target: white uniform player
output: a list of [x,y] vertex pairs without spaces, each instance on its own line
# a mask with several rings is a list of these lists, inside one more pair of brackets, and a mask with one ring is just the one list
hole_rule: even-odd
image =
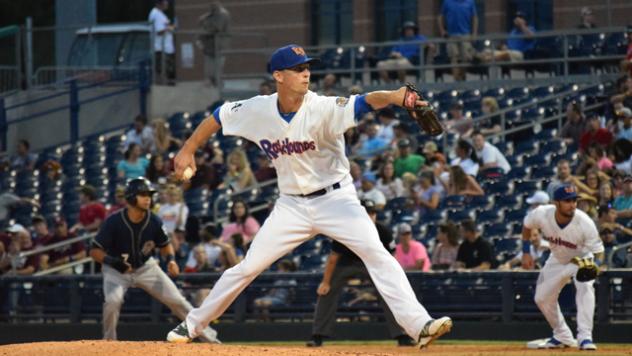
[[576,289],[577,325],[578,323],[577,342],[565,321],[558,302],[560,292],[570,279],[576,276],[578,266],[570,261],[575,257],[593,257],[596,262],[603,261],[604,247],[594,223],[590,217],[581,210],[576,210],[577,190],[573,185],[564,184],[554,190],[554,205],[541,205],[530,212],[524,219],[523,236],[523,267],[528,268],[532,262],[528,251],[529,244],[525,241],[530,237],[531,229],[540,229],[543,237],[549,243],[551,253],[540,273],[536,286],[535,301],[553,330],[553,337],[528,342],[528,348],[562,348],[576,345],[582,350],[595,350],[596,347],[592,340],[592,334],[595,303],[594,280],[586,282],[573,281]]
[[[349,170],[349,163],[345,155],[344,132],[355,125],[358,117],[371,110],[376,110],[392,104],[402,105],[406,87],[393,91],[380,91],[348,98],[322,97],[308,90],[310,75],[309,64],[317,59],[308,58],[303,49],[296,45],[289,45],[275,50],[267,67],[276,81],[278,93],[268,96],[258,96],[247,100],[224,104],[200,125],[175,158],[175,173],[179,178],[187,167],[195,168],[193,157],[195,149],[221,128],[225,135],[239,135],[257,144],[272,161],[277,171],[280,196],[271,213],[255,237],[247,254],[241,263],[225,271],[200,307],[191,311],[185,321],[169,333],[167,339],[172,342],[187,342],[198,335],[210,322],[220,317],[235,299],[255,278],[275,261],[315,235],[324,234],[344,244],[363,260],[374,283],[403,329],[423,347],[450,330],[453,321],[447,317],[433,319],[418,301],[403,270],[397,262],[382,246],[375,226],[358,200]],[[418,100],[419,106],[428,104]]]

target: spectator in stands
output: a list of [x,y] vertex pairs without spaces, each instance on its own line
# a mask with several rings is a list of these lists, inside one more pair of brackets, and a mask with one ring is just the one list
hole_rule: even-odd
[[578,29],[593,29],[597,27],[595,23],[595,21],[592,9],[589,7],[582,7],[580,13],[581,14],[580,23],[578,26]]
[[37,160],[37,155],[30,152],[30,142],[25,139],[20,139],[17,143],[16,154],[11,161],[11,168],[18,171],[28,170],[32,170],[35,168],[35,164]]
[[416,206],[419,206],[420,210],[420,216],[422,217],[430,212],[434,212],[439,207],[443,193],[444,192],[442,186],[436,184],[434,173],[431,171],[422,171],[419,179],[421,191],[413,196]]
[[229,41],[229,36],[228,34],[230,22],[230,12],[217,0],[211,2],[209,11],[203,14],[199,17],[198,22],[204,33],[198,37],[198,44],[202,47],[205,57],[204,69],[205,75],[211,85],[216,86],[220,78],[216,78],[216,72],[221,76],[223,71],[225,60],[225,56],[219,52],[226,49]]
[[70,230],[71,233],[75,233],[79,230],[83,230],[90,233],[98,230],[106,216],[106,210],[104,205],[98,201],[97,190],[93,186],[86,184],[79,189],[79,196],[81,204],[79,214],[79,222],[74,225]]
[[41,215],[36,215],[31,219],[33,232],[31,236],[33,243],[36,247],[43,246],[53,237],[49,230],[47,220]]
[[231,235],[229,241],[228,239],[228,244],[229,244],[233,247],[237,259],[237,263],[241,261],[245,255],[247,250],[247,246],[245,245],[243,235],[240,233],[236,233]]
[[483,190],[474,177],[465,173],[463,169],[460,166],[456,165],[450,167],[449,182],[447,185],[447,195],[481,196],[485,194]]
[[[473,0],[444,0],[442,6],[441,12],[438,18],[438,23],[440,36],[446,38],[455,39],[447,44],[447,52],[453,65],[460,63],[467,63],[471,61],[475,51],[470,41],[477,37],[478,25],[478,18],[475,4]],[[464,68],[453,66],[452,71],[455,80],[461,81],[465,80],[465,72]]]
[[242,260],[243,256],[238,256],[235,248],[233,244],[233,236],[242,234],[233,234],[229,240],[229,242],[222,242],[219,240],[213,240],[212,243],[221,248],[221,252],[218,258],[216,271],[222,272],[234,266]]
[[411,173],[415,175],[419,172],[420,168],[425,164],[425,159],[424,157],[414,153],[411,153],[411,144],[410,140],[404,138],[398,141],[398,156],[394,162],[395,176],[400,177],[407,172]]
[[432,141],[427,141],[424,145],[422,150],[425,160],[425,164],[433,168],[433,169],[442,170],[446,163],[446,158],[442,153],[438,151],[438,148],[436,143]]
[[463,139],[459,139],[455,148],[455,153],[457,157],[453,159],[450,163],[451,167],[457,165],[461,167],[465,173],[471,176],[476,177],[478,173],[479,169],[479,160],[475,150],[473,146],[467,141]]
[[609,146],[613,141],[613,137],[612,133],[605,128],[600,127],[600,117],[596,114],[592,114],[588,120],[588,124],[587,124],[586,129],[582,134],[579,143],[581,151],[586,151],[588,147],[592,144],[597,144],[605,148]]
[[11,270],[6,272],[7,274],[20,276],[25,275],[31,275],[37,271],[39,267],[39,255],[33,255],[26,257],[17,257],[22,252],[27,252],[34,249],[30,233],[21,224],[12,224],[7,230],[11,240],[7,249],[8,253],[9,266],[4,266],[5,270]]
[[[613,248],[617,245],[617,241],[615,233],[612,229],[607,227],[606,228],[598,227],[600,228],[599,233],[601,239],[603,243],[605,250],[605,256],[609,256]],[[608,263],[608,259],[605,260],[604,263]]]
[[152,155],[145,173],[145,177],[155,184],[159,183],[159,181],[166,182],[169,172],[169,168],[166,164],[164,158],[160,154]]
[[163,228],[172,239],[173,237],[174,231],[178,228],[185,232],[185,225],[190,211],[183,200],[183,195],[181,189],[173,183],[166,186],[166,201],[162,204],[161,204],[157,214],[163,222]]
[[494,264],[494,257],[492,245],[481,237],[475,222],[469,219],[461,222],[461,233],[464,239],[460,245],[457,255],[456,264],[457,270],[484,271],[493,268]]
[[414,63],[418,63],[420,58],[424,55],[420,50],[420,47],[428,47],[429,51],[429,58],[432,58],[434,50],[434,44],[425,44],[426,40],[425,36],[419,34],[419,30],[416,24],[411,21],[406,21],[402,26],[402,32],[399,41],[400,43],[392,48],[387,59],[382,60],[377,63],[377,68],[380,74],[380,78],[386,83],[391,82],[389,71],[396,71],[399,82],[405,82],[406,70],[413,68]]
[[587,147],[586,151],[581,154],[581,162],[577,169],[577,173],[580,175],[592,170],[596,170],[600,171],[609,170],[614,166],[613,162],[604,154],[604,148],[600,145],[596,143],[592,143]]
[[504,61],[518,62],[524,60],[524,53],[535,48],[535,40],[532,38],[535,33],[535,28],[528,24],[525,13],[519,11],[515,14],[513,22],[514,26],[510,32],[506,44],[502,44],[498,50],[486,50],[476,56],[476,58],[486,63]]
[[125,208],[126,204],[125,193],[124,195],[125,187],[123,186],[117,186],[115,189],[115,193],[114,195],[115,201],[107,211],[106,216],[106,217],[124,208]]
[[229,216],[229,223],[224,226],[221,235],[221,242],[228,242],[233,234],[238,233],[242,234],[244,242],[248,246],[260,228],[260,224],[255,218],[250,215],[248,205],[244,200],[238,199],[234,199]]
[[[190,252],[193,257],[194,262],[192,266],[186,266],[183,271],[186,273],[204,273],[215,272],[215,266],[209,262],[205,247],[202,245],[198,245]],[[210,292],[210,288],[199,286],[197,282],[189,282],[184,285],[191,288],[188,295],[191,300],[193,305],[199,306]]]
[[394,127],[399,124],[397,117],[394,110],[389,107],[387,107],[377,112],[377,117],[381,125],[380,129],[378,131],[377,136],[390,144],[394,141],[395,137],[394,131]]
[[622,108],[616,111],[617,118],[621,119],[617,127],[617,132],[616,139],[627,139],[628,141],[632,141],[632,110],[626,107],[622,107]]
[[621,61],[621,71],[628,74],[629,78],[632,78],[632,25],[628,25],[626,28],[626,33],[627,37],[628,45],[626,53],[626,57]]
[[[213,241],[219,238],[214,232],[214,228],[210,225],[206,225],[200,232],[200,236],[201,242],[196,246],[202,246],[205,250],[207,259],[210,266],[215,266],[218,260],[219,256],[222,251],[220,247],[216,245]],[[185,268],[191,268],[196,266],[195,256],[192,249],[188,256]]]
[[376,188],[377,178],[375,174],[371,172],[367,172],[363,174],[361,188],[358,192],[358,198],[361,200],[370,200],[375,203],[375,207],[379,212],[383,209],[386,203],[386,199],[384,195],[381,191]]
[[369,159],[376,155],[377,155],[388,149],[390,142],[378,136],[379,126],[377,123],[369,123],[366,128],[366,134],[361,138],[356,147],[356,154],[361,157],[365,159]]
[[597,199],[593,196],[584,192],[578,193],[577,202],[577,208],[582,211],[586,213],[590,218],[596,221],[598,217],[597,210]]
[[[548,257],[549,248],[549,244],[546,240],[542,239],[542,235],[538,229],[532,229],[530,241],[531,241],[530,250],[530,255],[533,256],[535,262],[532,267],[535,269],[539,269],[543,267],[545,262]],[[507,262],[501,266],[499,266],[499,270],[508,270],[517,267],[521,270],[522,258],[523,253],[521,250],[517,255]]]
[[190,246],[186,239],[186,233],[184,232],[181,233],[177,228],[175,234],[174,232],[174,237],[171,242],[174,249],[175,261],[180,269],[183,271],[185,270],[188,256],[191,250]]
[[153,132],[153,146],[151,152],[155,154],[164,154],[168,152],[172,147],[179,147],[182,145],[182,141],[172,136],[170,131],[165,120],[161,118],[156,119],[152,120]]
[[437,243],[434,248],[431,260],[433,270],[447,270],[451,268],[455,265],[459,247],[459,234],[457,226],[453,222],[448,220],[448,221],[439,225],[437,236]]
[[589,189],[580,179],[572,175],[569,161],[564,159],[559,161],[558,160],[556,172],[557,171],[556,177],[554,177],[548,185],[546,190],[549,196],[552,196],[554,191],[557,186],[561,184],[568,183],[575,185],[579,190],[586,191]]
[[[498,133],[502,131],[500,115],[495,115],[491,117],[478,122],[477,125],[477,129],[484,135],[490,135]],[[495,113],[499,110],[499,106],[497,100],[493,97],[488,96],[482,98],[481,103],[481,109],[483,115],[491,115]]]
[[566,112],[566,121],[560,132],[560,136],[567,144],[572,145],[578,145],[587,125],[580,104],[576,101],[572,101],[567,105]]
[[533,195],[529,197],[525,200],[527,204],[529,204],[528,212],[536,208],[541,205],[544,205],[549,204],[550,200],[550,196],[549,195],[546,191],[539,190],[533,193]]
[[420,242],[413,239],[411,226],[406,223],[401,223],[398,227],[398,242],[395,249],[395,257],[404,270],[409,271],[418,271],[429,272],[432,264],[426,250],[425,246]]
[[272,95],[275,91],[274,84],[272,83],[268,80],[265,80],[259,84],[259,95]]
[[481,163],[480,170],[499,167],[506,175],[511,169],[511,167],[507,160],[497,147],[486,141],[483,135],[480,131],[474,131],[472,135],[475,151],[478,158]]
[[387,201],[392,199],[403,196],[403,186],[402,182],[400,178],[395,176],[394,164],[391,162],[387,162],[382,165],[379,171],[378,178],[376,184],[376,189],[382,192]]
[[117,166],[118,177],[121,179],[128,180],[144,176],[145,173],[149,164],[149,162],[145,157],[141,157],[142,152],[140,146],[132,142],[125,153],[124,159],[119,162]]
[[612,183],[608,181],[605,181],[601,182],[599,187],[598,206],[609,205],[607,204],[612,204],[614,200],[614,191],[612,185]]
[[276,169],[272,165],[270,160],[267,156],[263,151],[259,151],[257,155],[257,169],[254,173],[255,179],[256,177],[257,182],[261,183],[272,180],[277,178]]
[[460,102],[456,102],[451,105],[449,110],[450,118],[446,123],[446,127],[450,133],[451,132],[458,134],[460,138],[467,138],[471,135],[474,125],[472,118],[463,114],[463,106]]
[[169,0],[155,0],[155,6],[151,11],[148,17],[148,22],[152,24],[154,36],[154,66],[156,71],[157,83],[164,83],[164,79],[167,78],[167,84],[175,85],[175,49],[173,35],[175,28],[164,12],[168,9],[169,4]]
[[629,175],[624,178],[623,183],[623,194],[615,198],[613,205],[617,212],[617,218],[632,218],[632,176]]
[[418,191],[420,190],[417,177],[416,175],[409,172],[405,172],[401,178],[404,191],[403,197],[414,199],[414,197],[418,195]]
[[40,206],[38,202],[34,199],[28,198],[23,198],[16,195],[7,191],[8,192],[0,193],[0,222],[6,221],[10,216],[11,210],[16,207],[20,205],[24,205],[29,204],[35,207],[39,208]]
[[141,153],[150,153],[154,147],[155,141],[154,135],[154,131],[147,124],[147,118],[143,115],[137,115],[134,120],[134,127],[126,133],[126,138],[124,142],[124,150],[128,150],[133,143],[140,147]]
[[[72,244],[59,247],[48,252],[49,257],[48,266],[50,268],[58,266],[83,259],[87,256],[86,248],[84,242],[79,241]],[[77,236],[69,231],[67,223],[63,217],[56,217],[54,224],[54,236],[46,245],[50,245],[68,240]],[[73,274],[73,269],[66,269],[58,272],[62,274]]]
[[[270,321],[269,312],[269,307],[284,306],[290,305],[294,287],[297,287],[297,281],[292,278],[277,278],[273,284],[274,288],[270,289],[265,295],[254,300],[255,312],[262,321]],[[296,265],[291,260],[285,259],[278,262],[277,269],[279,273],[290,273],[296,271]]]
[[409,141],[410,148],[410,152],[417,152],[418,146],[418,142],[416,138],[408,132],[408,129],[406,125],[400,122],[401,123],[396,124],[393,128],[394,137],[391,143],[391,149],[398,149],[398,144],[401,140],[405,139]]
[[337,88],[337,79],[336,75],[332,73],[327,73],[324,77],[322,81],[322,85],[320,91],[319,89],[318,94],[326,96],[342,96],[342,92]]
[[224,181],[220,187],[233,189],[235,191],[241,191],[253,186],[257,183],[254,175],[252,171],[247,157],[244,151],[240,149],[235,149],[228,155],[227,160],[228,171],[225,176]]
[[[618,240],[629,240],[632,235],[632,229],[626,227],[617,221],[618,213],[617,209],[612,205],[603,205],[598,208],[598,217],[597,224],[600,229],[609,229],[613,231]],[[627,238],[623,238],[624,235]]]
[[6,270],[7,270],[11,263],[7,249],[5,246],[4,240],[0,240],[0,276],[2,276],[5,271]]

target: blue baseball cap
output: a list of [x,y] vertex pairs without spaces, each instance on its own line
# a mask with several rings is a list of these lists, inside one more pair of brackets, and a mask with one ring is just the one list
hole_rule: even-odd
[[554,200],[559,201],[566,200],[577,199],[577,192],[576,187],[570,184],[562,184],[556,188],[553,195],[554,199]]
[[321,61],[316,58],[311,58],[307,56],[303,48],[295,44],[291,44],[286,46],[279,48],[273,52],[268,63],[268,72],[270,73],[281,70],[290,68],[305,63],[316,63]]
[[363,174],[362,179],[373,183],[376,183],[377,179],[376,175],[374,173],[370,172],[367,172]]

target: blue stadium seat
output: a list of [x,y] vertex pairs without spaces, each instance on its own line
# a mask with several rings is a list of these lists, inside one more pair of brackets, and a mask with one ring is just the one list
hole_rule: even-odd
[[502,217],[503,216],[499,211],[494,208],[490,209],[478,210],[477,215],[477,223],[482,223],[480,224],[489,223],[495,223],[499,221]]
[[515,188],[514,192],[518,194],[528,195],[531,194],[537,190],[541,190],[541,184],[539,180],[518,180],[514,182],[514,188]]
[[532,179],[542,179],[547,178],[549,179],[555,176],[555,167],[552,165],[549,165],[545,166],[541,166],[537,169],[533,169],[531,176]]
[[447,212],[447,219],[456,222],[460,222],[469,219],[475,220],[476,216],[476,211],[473,209],[448,209]]
[[503,238],[494,240],[494,249],[495,253],[502,253],[504,252],[517,253],[521,245],[519,239],[515,238]]
[[445,207],[451,208],[455,208],[464,206],[465,204],[465,196],[461,195],[448,195],[442,200],[441,205]]
[[514,165],[512,165],[512,169],[510,171],[506,176],[507,180],[524,179],[528,179],[531,169],[531,168],[525,165],[520,166]]
[[509,237],[511,231],[510,226],[507,221],[502,221],[504,222],[487,224],[483,225],[484,227],[484,237],[488,240],[496,237],[505,238]]
[[528,208],[524,207],[525,208],[506,209],[503,211],[504,217],[504,221],[507,222],[517,222],[521,224],[528,211]]

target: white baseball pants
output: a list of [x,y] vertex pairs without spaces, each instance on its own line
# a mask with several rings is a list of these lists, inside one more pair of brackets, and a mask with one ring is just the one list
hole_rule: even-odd
[[[553,336],[558,340],[566,344],[573,344],[573,334],[565,321],[558,302],[558,298],[561,291],[571,278],[575,276],[579,266],[572,263],[563,264],[559,262],[551,255],[540,272],[537,283],[535,297],[535,302],[545,317],[549,324],[553,329]],[[593,321],[595,308],[595,300],[594,281],[583,282],[579,282],[573,279],[576,291],[577,325],[578,323],[577,340],[580,342],[586,339],[592,340]]]
[[316,234],[324,234],[344,244],[362,259],[376,287],[391,310],[397,322],[416,341],[425,323],[432,318],[418,301],[402,268],[392,255],[381,244],[376,227],[358,200],[354,186],[350,184],[344,184],[341,188],[333,190],[322,196],[311,198],[283,195],[278,199],[273,210],[255,237],[245,258],[237,265],[224,272],[200,307],[190,311],[186,319],[188,329],[191,337],[196,337],[212,321],[220,317],[236,298],[256,277],[273,263]]

